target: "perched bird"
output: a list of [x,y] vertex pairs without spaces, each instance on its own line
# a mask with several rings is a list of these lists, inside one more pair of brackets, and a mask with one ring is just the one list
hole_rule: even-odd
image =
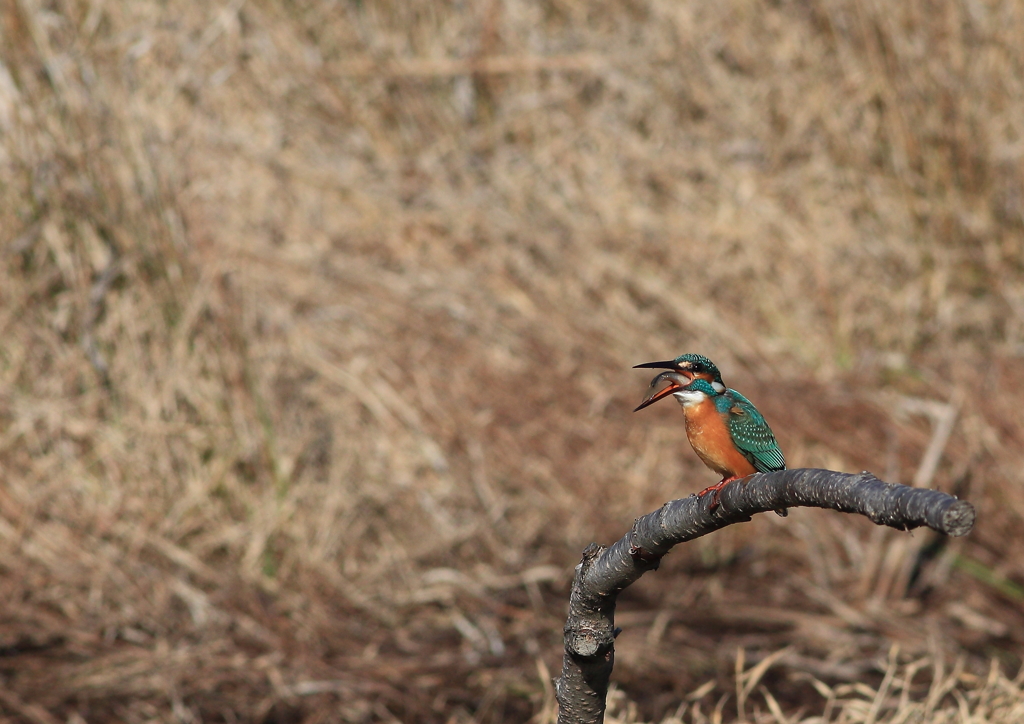
[[[684,354],[674,360],[639,364],[636,368],[667,369],[652,380],[651,388],[668,379],[669,385],[650,394],[634,411],[638,411],[669,395],[675,396],[683,408],[687,437],[693,449],[704,464],[722,477],[720,482],[701,491],[698,496],[714,493],[712,508],[717,507],[719,491],[729,482],[759,472],[768,472],[786,469],[785,461],[774,435],[763,416],[749,400],[737,391],[725,387],[720,371],[708,358],[695,354]],[[786,515],[786,510],[778,510],[777,514]]]

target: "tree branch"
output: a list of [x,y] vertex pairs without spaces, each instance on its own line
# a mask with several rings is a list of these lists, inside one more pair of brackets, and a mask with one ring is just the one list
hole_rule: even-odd
[[672,547],[735,523],[750,521],[753,514],[793,507],[817,507],[864,515],[877,524],[904,530],[925,526],[951,536],[963,536],[972,529],[976,512],[970,503],[938,491],[885,483],[869,473],[851,474],[818,469],[795,469],[755,475],[722,488],[719,505],[711,511],[712,495],[674,500],[635,521],[631,531],[609,548],[591,543],[586,549],[574,576],[564,637],[565,647],[561,676],[556,681],[556,696],[559,703],[558,724],[600,723],[604,718],[606,694],[614,662],[614,614],[617,595],[647,571],[656,569],[661,559]]

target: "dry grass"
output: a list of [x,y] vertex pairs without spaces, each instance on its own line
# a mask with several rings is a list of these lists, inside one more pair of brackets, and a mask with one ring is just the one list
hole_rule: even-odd
[[[710,482],[684,443],[673,406],[630,415],[648,380],[629,365],[687,350],[708,353],[771,420],[792,465],[858,469],[956,492],[979,505],[979,529],[962,542],[899,534],[818,510],[761,519],[689,545],[623,597],[616,679],[624,721],[801,721],[890,722],[1008,722],[1020,719],[1020,666],[1024,650],[1024,495],[1024,48],[1024,12],[1018,2],[880,4],[861,0],[769,4],[486,0],[478,4],[233,1],[225,3],[4,0],[0,12],[0,710],[11,721],[545,721],[551,715],[549,673],[557,667],[568,575],[586,542],[616,539],[636,516]],[[787,653],[754,676],[758,662],[784,648]]]
[[[743,712],[738,720],[755,724],[825,724],[903,724],[909,722],[1000,724],[1019,721],[1024,714],[1024,674],[1009,680],[994,661],[986,676],[965,673],[963,659],[958,660],[950,671],[946,670],[941,659],[927,657],[900,665],[898,647],[893,647],[885,664],[885,675],[879,687],[873,688],[860,683],[830,686],[812,676],[804,675],[824,701],[823,712],[810,716],[787,716],[769,689],[759,683],[774,662],[785,659],[788,649],[780,650],[745,672],[737,672],[736,694],[739,710]],[[708,724],[723,721],[723,705],[729,697],[709,697],[714,691],[713,680],[685,698],[673,714],[661,720],[662,724]],[[638,722],[635,705],[613,686],[610,696],[609,724],[632,724]],[[954,700],[947,707],[940,704],[946,699]],[[736,662],[742,664],[742,654]]]

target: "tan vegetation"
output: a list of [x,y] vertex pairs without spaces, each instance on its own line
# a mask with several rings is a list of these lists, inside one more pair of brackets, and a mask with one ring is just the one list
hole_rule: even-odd
[[614,2],[487,0],[477,3],[233,0],[217,3],[5,0],[0,9],[0,712],[9,721],[549,721],[569,574],[587,542],[615,540],[639,514],[714,482],[683,441],[679,411],[669,402],[632,416],[650,376],[629,366],[687,351],[706,353],[769,418],[791,465],[871,470],[885,479],[954,491],[979,506],[976,532],[957,542],[891,531],[825,511],[794,510],[785,521],[768,515],[684,547],[622,597],[614,716],[618,721],[1021,722],[1020,666],[1024,652],[1024,404],[1024,7],[1013,1]]

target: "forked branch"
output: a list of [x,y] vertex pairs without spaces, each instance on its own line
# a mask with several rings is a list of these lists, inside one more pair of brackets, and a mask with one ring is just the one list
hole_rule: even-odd
[[556,681],[556,695],[559,705],[558,724],[579,724],[603,722],[607,690],[613,666],[615,629],[614,616],[617,595],[646,572],[657,568],[660,560],[672,547],[735,523],[748,521],[757,513],[794,507],[817,507],[864,515],[877,524],[904,530],[925,526],[951,536],[963,536],[972,529],[976,512],[970,503],[938,491],[885,483],[868,473],[850,474],[818,469],[796,469],[756,475],[727,485],[720,493],[720,504],[712,510],[712,495],[674,500],[635,521],[631,531],[609,548],[591,543],[576,570],[571,592],[561,676]]

